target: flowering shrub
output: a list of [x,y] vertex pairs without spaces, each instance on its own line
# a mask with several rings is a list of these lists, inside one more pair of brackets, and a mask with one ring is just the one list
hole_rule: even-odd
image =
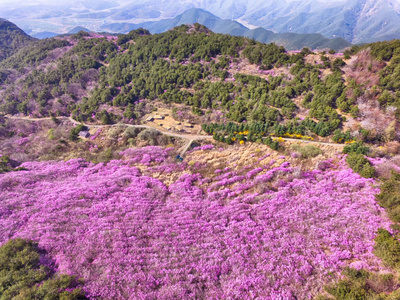
[[193,148],[192,151],[203,150],[210,150],[214,149],[214,145],[210,144],[207,144],[207,145],[196,147]]
[[94,140],[101,134],[102,130],[102,128],[99,128],[95,133],[95,134],[90,137],[90,140]]
[[134,164],[148,165],[154,168],[170,164],[167,151],[157,147],[147,147],[140,149],[129,149],[121,153],[127,160],[95,164],[78,159],[65,162],[32,162],[23,164],[27,171],[0,174],[0,244],[17,237],[32,239],[48,252],[57,263],[60,272],[81,277],[85,280],[84,290],[92,297],[107,299],[246,299],[301,299],[313,297],[329,278],[328,273],[339,271],[354,261],[371,266],[379,265],[372,253],[375,234],[379,227],[389,228],[389,222],[381,216],[382,210],[375,202],[374,195],[379,192],[374,186],[374,180],[363,178],[342,164],[337,169],[331,168],[304,173],[299,177],[292,176],[294,170],[287,161],[274,169],[272,165],[248,170],[243,177],[226,168],[204,178],[198,174],[186,173],[167,186],[159,180],[143,175]]
[[16,144],[21,145],[25,144],[25,143],[29,142],[29,138],[27,137],[23,138],[22,138],[15,141]]
[[140,163],[149,166],[151,162],[161,163],[162,162],[168,157],[167,149],[163,149],[159,147],[151,146],[146,146],[148,147],[138,148],[130,148],[124,151],[120,152],[120,155],[125,157],[130,158],[132,163]]
[[289,138],[293,138],[307,140],[314,140],[314,138],[312,138],[312,137],[299,134],[293,134],[285,133],[284,136]]

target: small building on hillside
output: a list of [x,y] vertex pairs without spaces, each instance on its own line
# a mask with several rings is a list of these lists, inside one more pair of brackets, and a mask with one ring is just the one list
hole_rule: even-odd
[[195,127],[191,124],[189,123],[184,123],[184,125],[183,123],[184,127],[191,128]]
[[85,138],[89,138],[90,137],[90,133],[87,131],[80,131],[79,134],[79,136]]
[[156,115],[155,114],[154,119],[159,120],[163,120],[164,118],[164,116],[160,115]]
[[146,117],[146,121],[151,122],[154,120],[154,117],[150,116],[147,118]]

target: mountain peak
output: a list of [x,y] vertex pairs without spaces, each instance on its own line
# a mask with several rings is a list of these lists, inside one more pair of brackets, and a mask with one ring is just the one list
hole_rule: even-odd
[[75,34],[81,31],[90,32],[91,32],[90,30],[86,28],[81,26],[78,26],[74,28],[67,33],[68,34]]

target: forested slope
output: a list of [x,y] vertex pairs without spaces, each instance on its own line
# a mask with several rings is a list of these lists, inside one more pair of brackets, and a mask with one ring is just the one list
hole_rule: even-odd
[[[78,120],[90,122],[104,119],[106,123],[119,122],[138,122],[144,115],[151,103],[162,102],[175,109],[180,105],[191,108],[191,114],[199,116],[198,121],[210,123],[219,119],[212,117],[216,112],[227,121],[252,123],[263,128],[254,130],[253,135],[275,134],[281,136],[286,134],[311,135],[323,137],[334,135],[334,141],[352,140],[350,133],[367,135],[372,126],[367,122],[378,118],[381,122],[371,139],[382,139],[389,125],[397,129],[397,95],[394,91],[397,61],[396,54],[397,42],[378,44],[373,44],[372,49],[379,47],[386,51],[392,50],[383,57],[370,50],[359,51],[357,47],[343,55],[323,52],[314,53],[305,48],[300,52],[286,52],[284,48],[271,44],[264,44],[245,38],[213,33],[199,24],[191,27],[184,25],[162,34],[150,35],[148,31],[140,29],[118,37],[104,36],[83,32],[67,37],[37,41],[34,47],[25,48],[0,64],[2,95],[1,111],[7,114],[20,113],[33,116],[72,115]],[[366,113],[368,105],[375,105],[376,114],[374,118]],[[360,76],[371,77],[366,81],[360,80]],[[358,130],[348,122],[359,125]],[[339,134],[345,130],[351,130],[346,134]],[[206,129],[210,134],[213,129]]]
[[18,51],[18,50],[34,41],[35,39],[29,36],[14,24],[4,19],[0,18],[0,61],[5,59]]

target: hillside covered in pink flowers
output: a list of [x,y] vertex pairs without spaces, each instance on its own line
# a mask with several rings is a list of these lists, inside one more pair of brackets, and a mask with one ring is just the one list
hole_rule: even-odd
[[[129,149],[120,154],[124,159],[95,164],[79,159],[62,162],[27,162],[21,166],[27,170],[0,174],[0,243],[19,237],[33,240],[55,260],[57,271],[84,279],[84,290],[89,297],[101,299],[307,299],[315,297],[332,278],[347,266],[359,269],[377,270],[383,265],[373,254],[374,239],[378,228],[389,228],[390,222],[373,196],[380,192],[374,179],[366,179],[355,173],[340,160],[321,162],[316,170],[301,172],[282,156],[277,162],[270,158],[268,153],[259,153],[252,167],[218,169],[208,172],[211,167],[203,163],[189,164],[175,160],[170,149],[149,146],[137,149]],[[168,185],[156,176],[160,174],[166,177],[178,174],[173,182]],[[193,154],[218,151],[210,146]]]

